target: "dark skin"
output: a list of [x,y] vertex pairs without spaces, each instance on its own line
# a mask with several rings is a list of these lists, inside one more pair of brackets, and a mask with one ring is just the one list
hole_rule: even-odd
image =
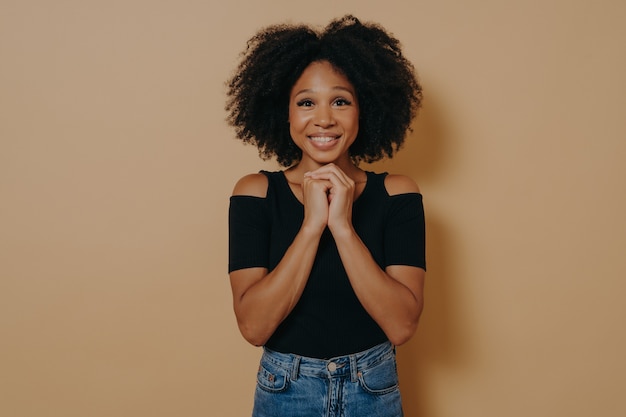
[[[365,188],[366,174],[352,162],[348,150],[358,135],[359,109],[357,95],[352,84],[325,60],[308,66],[292,88],[289,103],[290,132],[294,142],[302,151],[302,158],[298,164],[286,170],[285,174],[295,195],[304,206],[304,220],[294,240],[275,269],[270,272],[265,268],[250,268],[234,271],[230,274],[235,313],[241,333],[253,345],[262,346],[296,305],[306,285],[316,254],[322,233],[327,226],[334,238],[343,264],[351,284],[361,304],[382,329],[393,344],[400,345],[406,342],[415,332],[423,306],[423,291],[425,272],[422,268],[402,265],[393,265],[381,270],[355,231],[351,219],[353,203]],[[233,195],[265,196],[268,184],[263,174],[252,174],[242,178],[235,186]],[[417,186],[408,176],[388,175],[384,181],[389,195],[420,192]]]

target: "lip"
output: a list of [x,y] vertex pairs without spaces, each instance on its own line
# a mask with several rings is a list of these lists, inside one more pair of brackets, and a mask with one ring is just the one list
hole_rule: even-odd
[[319,131],[307,135],[307,138],[311,140],[316,141],[316,140],[320,142],[335,140],[342,136],[340,133],[333,132],[327,131]]
[[317,143],[326,143],[330,142],[339,138],[339,135],[311,135],[307,137],[310,140]]
[[307,135],[307,138],[312,145],[319,149],[325,149],[333,147],[338,141],[341,136],[342,135],[330,133],[316,133],[311,135]]

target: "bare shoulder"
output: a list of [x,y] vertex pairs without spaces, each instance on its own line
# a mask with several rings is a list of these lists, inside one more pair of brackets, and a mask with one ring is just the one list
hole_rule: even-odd
[[242,196],[265,197],[267,193],[268,183],[267,177],[261,173],[252,173],[254,174],[249,174],[241,178],[235,185],[232,193],[233,197],[237,195]]
[[390,174],[385,177],[385,187],[389,195],[394,195],[410,193],[420,193],[420,189],[414,180],[407,176],[394,174]]

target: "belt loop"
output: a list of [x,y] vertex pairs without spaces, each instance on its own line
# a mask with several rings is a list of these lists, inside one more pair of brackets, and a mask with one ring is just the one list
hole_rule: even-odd
[[291,380],[293,381],[297,380],[299,372],[299,368],[301,357],[297,355],[294,355],[291,372]]
[[349,355],[350,362],[350,366],[351,382],[357,382],[357,372],[358,374],[357,365],[357,360],[356,355]]

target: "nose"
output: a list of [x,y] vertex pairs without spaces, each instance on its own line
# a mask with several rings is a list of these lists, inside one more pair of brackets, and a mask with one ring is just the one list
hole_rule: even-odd
[[331,126],[335,123],[333,115],[330,106],[319,106],[316,110],[315,117],[314,121],[316,126],[325,127]]

